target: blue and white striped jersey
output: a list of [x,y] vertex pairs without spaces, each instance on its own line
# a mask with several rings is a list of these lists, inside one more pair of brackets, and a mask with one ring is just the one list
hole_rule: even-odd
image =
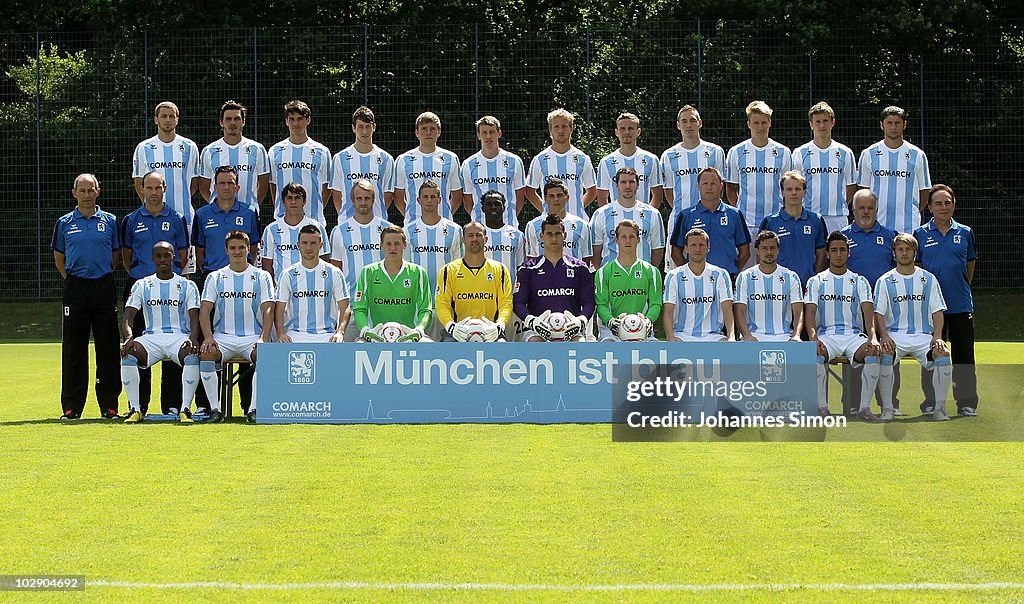
[[310,334],[331,334],[336,332],[340,316],[338,305],[340,301],[349,299],[349,289],[340,269],[320,259],[316,267],[307,269],[299,262],[287,268],[279,282],[278,301],[286,304],[285,317],[285,329],[290,332],[300,332]]
[[485,223],[480,201],[483,194],[492,189],[500,191],[506,199],[505,223],[518,228],[519,224],[516,212],[516,191],[525,187],[525,170],[522,160],[518,156],[501,148],[493,159],[487,159],[482,152],[478,152],[463,162],[461,169],[461,177],[464,193],[473,195],[472,220]]
[[203,149],[200,158],[199,175],[210,180],[210,202],[217,199],[214,180],[216,169],[223,166],[233,166],[237,171],[237,178],[240,189],[235,197],[249,204],[259,214],[260,209],[257,201],[258,177],[269,173],[269,159],[266,149],[261,143],[242,137],[237,145],[229,145],[221,138]]
[[462,229],[458,224],[443,217],[436,225],[430,226],[418,220],[406,224],[404,228],[408,241],[404,256],[405,261],[418,265],[424,269],[428,275],[430,291],[436,293],[437,277],[445,264],[463,256]]
[[603,246],[602,257],[599,264],[603,265],[614,260],[618,254],[615,232],[616,226],[624,220],[634,220],[640,227],[640,244],[638,248],[638,257],[651,264],[653,249],[665,248],[665,231],[660,212],[649,204],[637,201],[633,208],[625,208],[617,202],[612,202],[601,207],[595,212],[590,222],[591,240],[594,246]]
[[636,197],[639,201],[651,203],[651,192],[653,188],[662,186],[660,163],[657,157],[652,153],[641,148],[637,148],[636,152],[631,156],[626,156],[618,149],[600,160],[597,173],[597,183],[598,189],[609,191],[609,201],[618,201],[618,193],[614,178],[617,171],[624,167],[630,167],[638,171],[639,183]]
[[945,311],[947,307],[938,282],[933,274],[916,266],[913,275],[902,275],[895,268],[881,276],[875,286],[875,313],[883,316],[887,331],[891,334],[923,334],[934,335],[932,314],[937,311]]
[[[589,222],[571,213],[567,213],[563,221],[566,231],[566,237],[564,245],[564,253],[582,260],[593,255],[593,246]],[[545,213],[529,221],[525,230],[525,245],[527,257],[535,257],[544,255],[544,245],[541,235]]]
[[460,174],[460,161],[457,154],[437,146],[433,153],[425,154],[414,148],[402,154],[396,159],[394,189],[401,189],[406,191],[406,208],[405,223],[408,224],[419,219],[420,209],[416,201],[420,186],[428,180],[436,182],[441,189],[441,201],[438,211],[444,219],[452,219],[452,210],[450,202],[450,194],[454,191],[461,191],[463,187]]
[[284,139],[270,148],[270,182],[276,185],[276,195],[274,199],[275,218],[283,217],[285,210],[283,203],[282,190],[288,183],[297,182],[305,188],[306,194],[305,215],[322,224],[326,224],[324,213],[324,200],[322,187],[330,182],[331,155],[327,147],[309,137],[305,143],[298,145],[291,143],[289,139]]
[[665,151],[661,157],[662,180],[664,189],[672,191],[672,217],[669,224],[673,222],[676,215],[700,202],[700,195],[698,185],[698,176],[700,171],[708,167],[717,168],[724,178],[725,172],[725,153],[720,146],[702,140],[694,149],[686,149],[680,142]]
[[270,274],[249,264],[244,272],[236,273],[228,265],[207,275],[201,299],[214,304],[214,334],[230,335],[241,337],[254,337],[260,335],[263,325],[260,307],[263,303],[276,301],[275,292]]
[[701,337],[724,332],[724,320],[723,301],[732,301],[732,287],[729,273],[721,268],[707,263],[701,275],[695,275],[688,263],[672,270],[665,276],[663,302],[675,305],[675,315],[673,319],[673,331],[696,337]]
[[362,268],[370,264],[383,260],[383,255],[381,249],[381,233],[384,228],[394,225],[379,217],[375,216],[368,224],[362,225],[353,218],[343,221],[331,231],[331,259],[342,262],[342,270],[348,286],[349,291],[355,291],[358,278]]
[[885,227],[898,233],[912,234],[921,224],[920,202],[919,191],[931,188],[932,184],[926,155],[922,150],[907,142],[897,149],[889,149],[882,140],[863,150],[860,157],[858,185],[868,188],[878,196],[877,221]]
[[549,178],[556,177],[562,180],[569,189],[569,200],[566,206],[567,213],[579,216],[586,216],[585,208],[582,202],[583,195],[588,188],[596,186],[594,169],[590,157],[574,146],[570,146],[569,150],[563,154],[556,153],[550,146],[532,158],[526,184],[531,188],[541,190],[541,198],[543,199],[542,188]]
[[311,224],[317,226],[321,233],[323,245],[321,255],[329,254],[331,250],[331,245],[326,231],[323,225],[305,216],[296,226],[288,225],[283,216],[267,226],[263,233],[261,249],[261,257],[273,261],[273,274],[276,283],[280,284],[281,275],[287,268],[301,260],[298,242],[300,231],[304,226]]
[[190,336],[190,325],[188,311],[199,308],[199,292],[194,282],[177,274],[168,280],[161,280],[154,274],[137,281],[133,284],[126,306],[143,311],[146,327],[143,333],[147,335],[156,334],[177,334]]
[[487,238],[484,249],[486,257],[502,264],[508,269],[513,284],[515,283],[517,270],[525,259],[525,235],[515,227],[507,225],[499,229],[486,228]]
[[727,154],[725,182],[738,184],[737,208],[742,212],[748,225],[759,225],[765,217],[778,211],[782,206],[780,179],[792,166],[790,150],[785,146],[771,139],[762,149],[757,147],[749,139],[731,148]]
[[805,304],[816,306],[817,331],[819,335],[853,335],[865,333],[861,303],[872,302],[871,287],[863,276],[848,270],[839,276],[827,269],[808,279]]
[[735,303],[746,305],[746,316],[748,328],[754,336],[761,335],[775,336],[791,333],[793,316],[791,306],[794,302],[803,303],[803,291],[799,276],[794,272],[780,265],[770,274],[765,274],[757,264],[750,268],[741,272],[737,277]]
[[857,176],[854,156],[852,150],[843,144],[833,141],[827,149],[821,149],[811,141],[795,149],[792,156],[793,169],[801,173],[807,180],[804,206],[822,216],[848,216],[850,212],[846,197],[846,186],[856,184]]
[[354,144],[334,155],[331,172],[330,188],[341,193],[343,198],[339,223],[352,217],[354,213],[351,197],[351,190],[357,181],[364,179],[372,183],[375,191],[374,215],[387,217],[387,209],[384,194],[394,190],[394,159],[390,154],[375,145],[369,153],[363,154],[359,153]]
[[190,228],[194,217],[194,210],[192,206],[190,189],[193,178],[199,176],[199,152],[195,143],[187,138],[176,135],[173,141],[165,144],[156,135],[138,144],[134,152],[132,178],[142,178],[147,172],[156,171],[163,175],[167,186],[164,199],[167,204],[185,219]]

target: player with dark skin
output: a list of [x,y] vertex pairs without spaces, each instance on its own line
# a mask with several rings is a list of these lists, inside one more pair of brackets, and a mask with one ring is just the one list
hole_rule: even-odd
[[[126,305],[124,311],[124,318],[122,324],[122,329],[125,340],[120,349],[120,358],[126,358],[129,354],[138,359],[139,365],[144,367],[149,366],[147,350],[136,341],[132,329],[133,322],[139,309]],[[152,253],[152,259],[156,268],[156,276],[162,280],[169,280],[175,276],[173,271],[175,251],[172,245],[168,242],[159,242],[154,245]],[[188,310],[189,322],[189,339],[181,347],[178,353],[179,363],[184,364],[185,357],[199,352],[198,336],[199,328],[199,308]]]

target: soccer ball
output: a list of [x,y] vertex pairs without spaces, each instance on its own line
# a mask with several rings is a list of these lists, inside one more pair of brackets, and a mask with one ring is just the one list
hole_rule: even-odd
[[646,317],[641,314],[635,313],[633,314],[627,314],[619,320],[614,335],[620,340],[626,342],[646,341],[650,335],[650,324]]
[[579,321],[571,313],[559,312],[552,312],[537,325],[535,329],[541,336],[550,341],[561,341],[572,340],[579,336],[581,330]]
[[396,342],[410,333],[410,329],[404,325],[396,322],[389,322],[378,326],[375,331],[381,340],[391,343]]
[[493,342],[498,339],[500,332],[496,324],[486,320],[478,318],[467,318],[459,323],[453,335],[457,340],[465,342]]

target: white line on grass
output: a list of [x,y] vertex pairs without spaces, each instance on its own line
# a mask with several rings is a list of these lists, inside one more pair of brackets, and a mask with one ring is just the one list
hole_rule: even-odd
[[817,584],[781,583],[747,584],[649,584],[581,585],[480,583],[448,583],[434,582],[412,583],[338,582],[302,583],[262,583],[202,582],[158,583],[102,580],[90,580],[87,585],[93,587],[97,586],[136,589],[222,589],[245,590],[307,590],[311,589],[342,590],[480,591],[510,591],[597,592],[645,591],[686,592],[745,591],[776,591],[797,590],[820,591],[961,591],[1024,590],[1024,583],[999,582],[979,583],[917,583],[861,584],[825,583]]

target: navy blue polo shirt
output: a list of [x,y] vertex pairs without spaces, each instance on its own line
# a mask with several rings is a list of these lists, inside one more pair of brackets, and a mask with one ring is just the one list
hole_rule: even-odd
[[953,220],[950,228],[944,236],[932,220],[913,231],[918,243],[917,259],[924,269],[934,274],[938,281],[947,306],[946,313],[966,313],[973,312],[973,299],[971,287],[967,280],[967,263],[976,260],[975,240],[972,229]]
[[896,266],[892,248],[895,232],[883,226],[876,221],[874,226],[866,231],[853,222],[839,231],[844,234],[849,241],[850,253],[848,263],[848,269],[865,277],[873,288],[879,277]]
[[778,264],[797,273],[803,285],[815,274],[815,250],[826,248],[826,228],[820,215],[804,208],[799,217],[793,217],[783,209],[764,218],[759,227],[759,231],[770,230],[779,236],[779,247]]
[[243,204],[236,200],[232,208],[225,212],[214,201],[197,209],[193,224],[193,245],[204,248],[205,257],[202,269],[207,272],[217,270],[228,265],[229,261],[226,250],[225,238],[230,231],[239,230],[248,233],[250,245],[255,245],[261,241],[258,218],[251,206],[247,203]]
[[699,203],[679,213],[673,226],[673,234],[671,244],[685,250],[685,235],[691,228],[699,228],[707,232],[710,242],[710,249],[706,262],[725,269],[734,277],[740,270],[737,264],[739,247],[750,243],[750,235],[742,213],[732,206],[721,202],[714,211],[709,210]]
[[77,208],[61,217],[55,225],[51,243],[51,249],[65,255],[65,270],[68,275],[81,278],[96,279],[112,274],[112,254],[121,248],[121,244],[116,217],[110,213],[103,211],[98,207],[94,215],[86,218]]
[[[128,275],[135,279],[140,279],[155,273],[156,269],[152,259],[152,249],[157,242],[170,242],[177,251],[189,248],[189,243],[185,225],[182,216],[165,203],[162,211],[154,216],[143,206],[125,217],[122,223],[121,237],[124,247],[131,249],[132,257]],[[173,269],[175,273],[180,274],[181,270],[178,256],[175,254]]]

